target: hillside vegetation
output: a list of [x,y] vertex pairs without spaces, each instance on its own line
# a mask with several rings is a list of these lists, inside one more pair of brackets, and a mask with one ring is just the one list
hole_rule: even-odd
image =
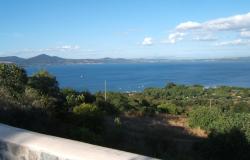
[[148,88],[139,93],[128,93],[108,92],[106,101],[103,92],[98,92],[94,94],[87,91],[78,91],[68,88],[60,88],[56,77],[44,70],[39,71],[31,76],[27,76],[26,71],[14,64],[0,64],[0,122],[27,129],[39,132],[96,144],[128,151],[164,159],[178,159],[217,160],[221,159],[234,160],[250,160],[250,89],[246,88],[222,86],[214,88],[206,88],[200,85],[196,85],[188,86],[171,83],[162,88]]

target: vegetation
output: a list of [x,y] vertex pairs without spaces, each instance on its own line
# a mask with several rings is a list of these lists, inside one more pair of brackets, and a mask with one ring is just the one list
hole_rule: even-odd
[[[213,160],[222,159],[249,159],[250,128],[250,89],[246,88],[222,86],[214,88],[206,88],[200,85],[195,85],[189,86],[170,83],[163,88],[148,88],[139,93],[121,93],[111,92],[107,93],[107,100],[104,99],[104,94],[100,92],[93,94],[86,91],[78,91],[68,88],[59,88],[58,82],[55,77],[46,71],[42,70],[31,76],[27,76],[25,70],[13,64],[0,64],[0,122],[40,132],[82,141],[129,151],[151,156],[168,159],[209,159]],[[184,131],[189,130],[193,128],[200,128],[208,134],[208,138],[200,137]],[[181,124],[179,119],[184,119],[188,118],[189,127]],[[176,127],[171,127],[172,123],[166,119],[171,119],[177,119]],[[179,132],[175,132],[179,129],[183,129]]]
[[243,133],[236,129],[232,129],[224,133],[216,133],[212,132],[206,140],[200,142],[195,144],[194,149],[195,150],[197,155],[198,155],[204,159],[215,160],[244,160],[248,160],[250,156],[249,149],[250,151],[250,145]]

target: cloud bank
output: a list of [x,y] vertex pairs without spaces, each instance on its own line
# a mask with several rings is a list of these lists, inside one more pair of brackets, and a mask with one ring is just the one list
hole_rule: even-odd
[[192,40],[201,41],[212,41],[221,40],[214,35],[229,34],[235,34],[238,36],[234,40],[217,43],[217,44],[224,45],[244,45],[249,43],[249,41],[248,40],[238,39],[241,38],[250,38],[250,11],[249,13],[231,16],[229,17],[214,19],[203,22],[189,21],[180,23],[175,27],[173,32],[169,34],[168,39],[167,41],[173,44],[179,41],[184,40],[184,35],[190,35],[186,37]]

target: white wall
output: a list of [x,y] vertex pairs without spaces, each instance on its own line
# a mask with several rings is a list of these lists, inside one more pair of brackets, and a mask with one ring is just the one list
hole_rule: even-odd
[[37,133],[22,129],[17,128],[2,124],[0,124],[0,160],[154,160],[154,158],[147,157],[127,152],[117,150],[103,147],[66,139]]

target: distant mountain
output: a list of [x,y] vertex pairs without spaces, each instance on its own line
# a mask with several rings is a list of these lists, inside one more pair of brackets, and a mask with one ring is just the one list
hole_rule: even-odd
[[108,58],[110,57],[105,58],[95,59],[67,59],[55,56],[51,56],[44,54],[42,54],[37,56],[29,58],[22,58],[15,56],[4,57],[0,57],[0,63],[13,63],[24,66],[31,65],[46,65],[67,64],[85,64],[106,63],[154,63],[175,62],[202,62],[219,61],[223,61],[227,62],[228,61],[245,61],[250,62],[250,57],[241,57],[231,58],[211,59],[192,59],[186,60],[160,59],[145,59],[141,58],[137,59],[114,58]]
[[33,65],[34,64],[56,64],[65,63],[66,59],[61,58],[59,57],[53,56],[49,56],[45,54],[42,54],[40,55],[26,59],[25,62],[27,64]]
[[51,56],[44,54],[42,54],[37,56],[25,59],[26,58],[21,58],[14,56],[4,57],[0,57],[0,63],[13,63],[24,66],[31,65],[47,65],[64,64],[80,64],[99,63],[132,63],[136,62],[134,60],[119,58],[109,58],[91,59],[67,59],[55,56]]
[[19,64],[24,62],[25,60],[26,59],[15,56],[10,56],[8,57],[0,57],[0,62],[12,63],[16,63]]

